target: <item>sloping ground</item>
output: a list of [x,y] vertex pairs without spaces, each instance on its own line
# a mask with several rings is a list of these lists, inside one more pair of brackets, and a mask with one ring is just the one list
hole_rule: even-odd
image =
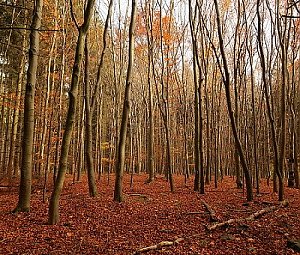
[[128,255],[133,254],[137,249],[159,243],[163,241],[173,241],[178,238],[185,238],[179,244],[147,252],[147,254],[192,254],[295,254],[293,250],[286,248],[287,239],[300,239],[300,190],[286,188],[286,197],[289,202],[289,206],[269,213],[254,221],[241,222],[209,232],[204,227],[210,224],[209,217],[201,200],[205,200],[215,211],[220,222],[233,218],[246,218],[251,214],[268,206],[278,204],[276,194],[272,194],[271,188],[262,183],[262,193],[255,197],[255,201],[247,204],[241,190],[235,189],[234,180],[228,177],[219,183],[219,187],[207,186],[205,196],[192,191],[193,179],[189,180],[185,187],[183,177],[175,176],[176,192],[170,193],[168,183],[162,178],[157,178],[154,183],[144,184],[146,176],[134,176],[133,190],[129,188],[130,177],[126,175],[125,184],[126,201],[120,204],[112,202],[113,190],[113,180],[108,184],[106,175],[98,184],[100,196],[95,199],[89,198],[87,191],[87,184],[86,180],[72,185],[70,178],[66,182],[60,205],[61,220],[59,225],[53,226],[47,225],[47,211],[48,203],[42,204],[42,193],[37,187],[43,184],[36,185],[32,198],[32,208],[30,213],[22,213],[15,215],[10,213],[17,201],[17,189],[9,191],[5,189],[0,189],[0,254],[79,254]]

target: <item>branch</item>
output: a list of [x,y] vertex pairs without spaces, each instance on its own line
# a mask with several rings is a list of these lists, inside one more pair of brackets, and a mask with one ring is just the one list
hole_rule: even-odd
[[217,222],[218,220],[218,219],[215,212],[209,205],[210,204],[207,204],[203,199],[202,202],[209,214],[209,221],[212,222]]
[[287,6],[287,9],[293,8],[292,7],[297,5],[300,1],[300,0],[296,0],[298,1],[295,1],[292,3],[291,4],[288,8]]
[[281,15],[281,17],[287,18],[296,19],[300,18],[300,16],[286,15]]
[[70,0],[70,9],[71,17],[75,25],[78,30],[80,29],[78,23],[74,14],[73,8],[73,4],[72,0]]
[[144,253],[152,250],[156,250],[160,249],[164,247],[176,245],[183,241],[185,239],[183,238],[177,238],[176,240],[172,241],[163,241],[157,244],[150,246],[139,249],[132,254],[135,255],[141,255],[139,254]]
[[32,10],[23,6],[10,4],[2,3],[0,3],[0,6],[2,6],[14,8],[22,9],[27,10]]
[[0,27],[0,30],[28,30],[32,31],[47,32],[61,32],[65,30],[63,29],[38,29],[27,27]]
[[223,226],[227,226],[234,223],[237,223],[245,221],[252,221],[259,218],[268,213],[279,209],[288,206],[288,201],[284,201],[278,206],[273,206],[267,207],[263,209],[252,214],[246,218],[230,219],[226,221],[209,226],[206,226],[206,229],[210,231],[218,228]]

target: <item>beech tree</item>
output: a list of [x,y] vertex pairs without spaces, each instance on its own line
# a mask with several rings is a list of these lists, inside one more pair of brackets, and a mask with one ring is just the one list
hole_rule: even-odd
[[194,148],[195,168],[194,191],[200,191],[201,194],[204,194],[204,183],[203,144],[203,112],[202,108],[203,86],[203,76],[202,67],[200,63],[199,50],[197,42],[197,36],[199,32],[197,29],[200,25],[196,23],[197,15],[201,10],[199,10],[199,5],[198,1],[195,5],[194,12],[192,9],[192,4],[189,0],[189,20],[191,33],[193,54],[193,62],[194,84],[194,106],[195,124]]
[[228,68],[226,54],[224,49],[224,45],[221,28],[220,13],[219,14],[218,4],[217,0],[214,0],[214,4],[216,12],[217,26],[219,43],[221,55],[223,62],[223,67],[219,66],[224,70],[221,70],[223,83],[225,88],[227,105],[231,126],[235,141],[235,144],[238,151],[245,178],[247,190],[247,200],[252,202],[253,198],[252,183],[249,168],[248,168],[244,152],[239,138],[237,129],[236,122],[232,108],[231,96],[230,87],[230,76]]
[[124,198],[123,199],[122,189],[124,169],[125,157],[125,152],[127,132],[127,128],[129,119],[130,111],[130,92],[132,85],[132,72],[134,57],[134,32],[136,9],[136,1],[132,0],[131,5],[132,3],[131,17],[129,29],[128,63],[126,79],[124,100],[123,105],[122,119],[121,122],[119,140],[116,157],[115,172],[116,176],[115,181],[114,197],[114,201],[118,202],[122,202]]
[[78,87],[81,70],[81,65],[83,58],[86,35],[87,35],[90,23],[92,17],[95,0],[88,0],[85,8],[84,15],[84,20],[82,25],[79,27],[76,20],[75,23],[78,29],[78,36],[76,48],[75,58],[73,68],[72,78],[71,85],[69,93],[69,104],[68,111],[63,138],[61,150],[61,154],[59,164],[58,174],[51,197],[49,206],[48,224],[54,224],[58,223],[59,219],[59,200],[62,190],[66,173],[68,160],[68,156],[70,145],[71,138],[74,125],[77,101]]
[[32,20],[30,36],[29,63],[27,73],[27,79],[25,96],[24,107],[24,126],[22,148],[21,176],[20,180],[19,193],[19,198],[18,203],[16,207],[12,212],[25,212],[30,210],[31,184],[32,176],[32,172],[33,146],[34,124],[34,102],[35,94],[36,76],[38,64],[39,46],[39,30],[41,25],[43,2],[43,0],[36,0],[35,4],[34,15]]

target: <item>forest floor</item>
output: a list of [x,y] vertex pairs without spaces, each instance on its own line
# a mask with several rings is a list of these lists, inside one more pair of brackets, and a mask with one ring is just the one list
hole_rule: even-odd
[[227,177],[215,189],[213,184],[206,186],[206,195],[201,195],[193,190],[193,177],[185,185],[183,177],[174,175],[176,191],[171,194],[167,181],[160,177],[150,184],[145,184],[146,175],[134,176],[132,190],[130,186],[130,176],[125,176],[124,183],[125,203],[116,203],[112,201],[114,181],[112,177],[108,185],[107,176],[103,177],[98,183],[99,194],[98,198],[90,198],[87,191],[87,182],[84,175],[81,182],[73,184],[71,178],[67,178],[60,203],[60,224],[53,226],[47,225],[48,202],[42,203],[42,191],[37,187],[42,187],[42,181],[34,186],[30,213],[20,213],[15,215],[10,213],[16,204],[18,197],[16,187],[10,190],[6,188],[0,188],[0,254],[85,254],[116,255],[133,255],[135,251],[141,248],[157,244],[163,241],[173,241],[181,237],[174,245],[143,253],[148,255],[161,254],[172,254],[176,255],[185,254],[195,255],[206,254],[257,254],[261,255],[270,254],[297,254],[293,250],[287,247],[287,239],[300,239],[300,190],[286,188],[286,198],[289,202],[289,207],[279,207],[274,211],[268,213],[253,221],[243,221],[235,223],[209,231],[205,228],[215,223],[209,222],[209,216],[203,204],[203,200],[214,210],[219,222],[225,221],[229,219],[246,218],[253,213],[270,206],[278,206],[277,195],[272,192],[272,186],[268,187],[264,181],[261,185],[261,194],[254,196],[254,201],[247,204],[242,190],[236,189],[234,179]]

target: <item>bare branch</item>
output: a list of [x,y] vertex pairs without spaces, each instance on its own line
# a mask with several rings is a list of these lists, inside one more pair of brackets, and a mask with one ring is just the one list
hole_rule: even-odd
[[74,16],[73,4],[72,0],[70,0],[70,9],[71,17],[77,29],[79,30],[79,26],[77,21],[75,15]]
[[65,30],[63,29],[38,29],[27,27],[0,27],[0,30],[28,30],[32,31],[47,32],[62,32]]
[[281,15],[281,17],[295,19],[300,18],[300,16],[288,15]]
[[22,9],[27,10],[32,10],[23,6],[17,5],[12,4],[0,3],[0,6],[2,6],[14,8]]

